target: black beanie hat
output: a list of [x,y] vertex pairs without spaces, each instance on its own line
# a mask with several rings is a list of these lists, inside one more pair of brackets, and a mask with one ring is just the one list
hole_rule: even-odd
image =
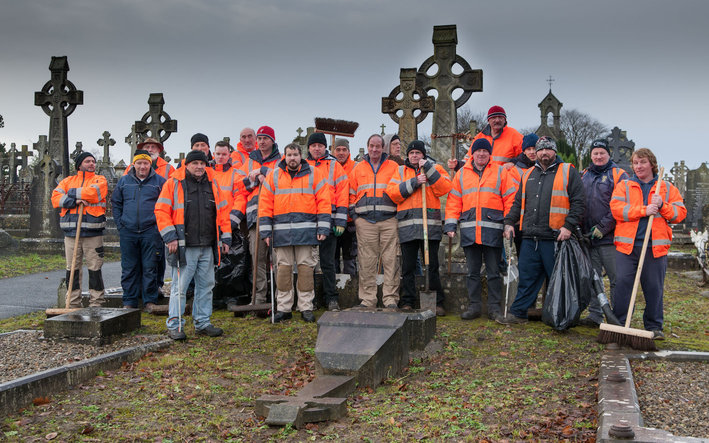
[[591,147],[591,151],[596,148],[601,148],[605,149],[608,153],[610,156],[610,151],[607,140],[601,139],[597,139],[592,142]]
[[206,155],[203,151],[197,150],[191,150],[187,155],[185,159],[185,165],[186,165],[193,161],[202,161],[206,164],[208,161],[208,159]]
[[[425,145],[422,141],[418,140],[413,140],[415,141],[410,142],[406,150],[407,157],[409,153],[414,150],[417,150],[423,153],[425,158],[426,156],[426,150]],[[398,140],[398,135],[397,138]]]
[[208,137],[204,134],[200,133],[195,133],[191,138],[191,145],[189,146],[194,146],[195,143],[199,142],[203,142],[207,144],[209,147],[209,141]]
[[75,167],[77,172],[78,172],[82,163],[86,158],[91,157],[95,159],[94,154],[93,156],[90,152],[84,151],[77,156],[75,160]]
[[476,140],[475,140],[471,148],[471,153],[473,153],[478,150],[481,149],[487,150],[491,155],[492,153],[492,147],[488,140],[484,138],[480,138]]
[[327,146],[327,142],[326,137],[324,133],[316,132],[310,135],[308,139],[307,144],[308,147],[314,143],[318,143],[323,144],[326,148]]

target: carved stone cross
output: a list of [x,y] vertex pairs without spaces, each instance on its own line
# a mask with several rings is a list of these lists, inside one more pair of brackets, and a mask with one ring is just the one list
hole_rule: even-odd
[[109,151],[110,147],[115,145],[116,141],[110,137],[111,135],[109,131],[104,131],[101,139],[97,140],[97,144],[103,148],[103,157],[102,162],[105,164],[110,164],[110,156]]
[[[455,25],[446,25],[444,26],[434,26],[433,37],[434,55],[426,60],[418,70],[416,81],[418,87],[427,92],[433,89],[437,90],[437,97],[435,101],[435,110],[433,114],[432,132],[440,136],[453,134],[457,132],[457,109],[469,100],[473,92],[483,91],[482,83],[483,75],[482,70],[473,70],[465,59],[456,54],[457,32]],[[449,146],[445,139],[439,139],[432,140],[432,156],[440,161],[449,158],[451,154]],[[456,89],[461,89],[464,93],[454,101],[452,95]],[[453,68],[456,63],[463,68],[461,74],[453,74]],[[427,73],[435,64],[438,70],[433,76]]]
[[30,214],[30,237],[36,238],[40,237],[49,238],[64,238],[59,225],[59,218],[58,211],[53,208],[51,202],[51,195],[58,182],[58,177],[60,173],[60,167],[58,163],[51,155],[47,136],[41,134],[37,143],[33,143],[33,149],[38,151],[39,162],[34,166],[33,179],[31,183]]
[[74,84],[66,78],[69,67],[66,55],[61,57],[52,57],[49,68],[51,72],[51,80],[46,83],[40,91],[35,92],[35,105],[40,107],[50,117],[49,136],[49,154],[61,164],[61,176],[69,176],[69,159],[68,144],[67,117],[72,114],[77,105],[83,104],[83,91],[77,90]]
[[22,165],[23,169],[28,167],[28,157],[33,156],[33,153],[29,151],[28,146],[29,145],[22,145],[22,149],[20,155],[20,156],[22,160]]
[[174,163],[178,165],[178,166],[182,164],[182,162],[185,158],[185,154],[182,152],[181,151],[178,158],[174,160]]
[[[382,97],[382,112],[388,114],[395,122],[399,124],[398,134],[402,142],[402,146],[407,146],[410,142],[418,138],[417,129],[417,124],[421,123],[426,117],[428,113],[434,110],[434,101],[433,97],[426,95],[425,91],[416,85],[416,68],[402,68],[400,71],[400,84],[391,91],[388,97]],[[403,112],[400,116],[396,114],[399,111]],[[415,111],[420,111],[416,116]],[[400,99],[396,98],[401,95]],[[382,125],[382,132],[384,129]]]
[[680,163],[674,162],[674,165],[670,171],[673,176],[673,183],[677,188],[684,198],[686,190],[687,174],[689,172],[689,168],[685,165],[685,161],[681,159]]
[[131,153],[130,158],[132,159],[134,155],[137,148],[137,144],[141,141],[139,136],[136,132],[136,126],[134,123],[131,127],[131,132],[123,139],[131,148]]
[[81,141],[77,141],[75,145],[75,150],[70,154],[70,158],[74,161],[83,151],[83,144]]
[[8,181],[13,184],[17,183],[18,177],[15,170],[19,167],[18,160],[18,152],[16,148],[16,144],[11,142],[11,148],[6,154],[8,161],[9,168],[9,172]]
[[381,130],[381,134],[382,136],[385,135],[385,130],[386,126],[387,125],[383,124],[381,125],[380,126]]
[[621,131],[617,126],[612,129],[609,141],[609,145],[611,152],[611,158],[618,166],[626,171],[629,175],[633,174],[630,162],[631,155],[634,151],[635,144],[632,140],[628,140],[625,131]]
[[149,107],[149,111],[143,115],[142,119],[135,122],[135,132],[139,134],[144,138],[150,137],[159,140],[162,144],[167,140],[172,133],[177,131],[177,120],[173,120],[163,109],[165,102],[162,93],[151,93],[148,101]]

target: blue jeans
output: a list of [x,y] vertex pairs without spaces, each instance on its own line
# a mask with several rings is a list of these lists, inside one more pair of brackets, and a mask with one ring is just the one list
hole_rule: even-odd
[[[172,266],[172,279],[171,294],[169,304],[169,315],[166,323],[169,330],[178,330],[178,314],[182,319],[181,325],[183,330],[185,325],[184,315],[186,298],[185,294],[190,281],[194,278],[195,282],[195,289],[192,310],[192,316],[195,330],[201,330],[210,325],[210,319],[212,311],[212,290],[215,284],[214,271],[214,258],[212,245],[202,247],[187,247],[185,251],[187,265],[183,267]],[[178,280],[181,287],[178,291]],[[179,311],[178,308],[178,292],[179,294]]]
[[[138,307],[141,300],[144,304],[151,303],[157,303],[158,295],[158,287],[156,274],[158,265],[158,254],[162,248],[162,240],[156,227],[142,233],[136,233],[125,229],[120,232],[121,264],[122,271],[121,278],[121,284],[123,291],[123,305]],[[159,259],[164,260],[161,253]]]
[[536,301],[538,292],[546,279],[551,277],[555,261],[555,247],[556,241],[552,240],[539,240],[523,238],[521,246],[519,261],[519,281],[517,294],[515,300],[510,308],[510,312],[517,317],[526,319],[528,309],[533,306]]

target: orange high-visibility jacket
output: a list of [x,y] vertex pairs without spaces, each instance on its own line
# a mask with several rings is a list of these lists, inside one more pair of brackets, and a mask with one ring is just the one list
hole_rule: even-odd
[[[246,150],[243,145],[240,141],[237,144],[236,148],[231,154],[231,160],[233,167],[238,168],[242,164],[248,160],[250,152]],[[256,146],[255,149],[259,149]]]
[[246,217],[248,230],[255,225],[257,215],[259,188],[259,181],[253,182],[248,177],[249,172],[253,170],[260,169],[261,174],[267,176],[269,172],[273,170],[282,157],[278,149],[278,145],[274,143],[272,153],[265,159],[263,159],[260,150],[256,149],[249,154],[248,160],[241,164],[239,168],[244,174],[242,180],[236,183],[239,195],[235,196],[230,216],[232,222],[238,224]]
[[[643,198],[641,187],[634,177],[615,186],[610,203],[611,212],[616,220],[615,235],[614,241],[617,251],[629,255],[635,243],[639,220],[647,216],[646,211],[647,206]],[[654,217],[651,229],[651,239],[652,251],[655,258],[666,255],[669,251],[672,239],[672,230],[668,223],[676,224],[682,221],[686,216],[687,211],[677,187],[663,180],[660,185],[659,192],[663,203],[659,210],[659,214]],[[649,196],[654,195],[655,189],[654,184]]]
[[460,245],[464,247],[476,244],[494,247],[503,247],[504,217],[509,211],[514,201],[516,189],[509,182],[509,173],[500,165],[489,162],[482,171],[482,178],[475,169],[470,159],[456,174],[453,180],[453,187],[447,199],[444,232],[455,232],[456,226],[460,224]]
[[[176,169],[165,160],[161,157],[156,157],[158,158],[152,162],[152,168],[155,170],[156,174],[166,179],[167,180]],[[133,162],[125,170],[123,175],[127,175],[133,167]]]
[[326,179],[322,172],[310,166],[306,159],[301,159],[300,167],[293,178],[287,169],[285,160],[281,160],[273,171],[269,173],[263,184],[258,209],[258,215],[260,220],[259,233],[261,238],[272,238],[274,247],[320,244],[316,235],[329,235],[331,227],[331,207],[332,195]]
[[106,198],[108,193],[107,181],[105,177],[91,172],[81,172],[63,179],[53,191],[51,199],[53,207],[60,208],[60,226],[66,236],[75,236],[79,214],[77,200],[83,200],[87,202],[82,220],[81,237],[88,237],[102,235],[105,227]]
[[[416,240],[423,240],[423,203],[421,186],[418,182],[417,175],[421,173],[419,167],[414,168],[406,159],[405,165],[398,166],[386,189],[386,193],[397,206],[398,235],[400,243]],[[441,221],[441,208],[440,197],[445,196],[451,189],[451,179],[443,167],[427,159],[422,172],[427,176],[426,191],[426,196],[428,236],[428,240],[441,240],[442,236]]]
[[357,163],[350,156],[343,165],[341,162],[341,165],[346,175],[350,175],[352,170]]
[[233,166],[228,162],[222,165],[216,164],[214,166],[214,176],[218,183],[223,194],[228,200],[228,206],[230,212],[233,206],[234,196],[238,191],[237,183],[243,180],[244,176],[244,172]]
[[[569,213],[570,203],[568,191],[569,175],[569,171],[572,166],[572,164],[564,162],[557,168],[553,184],[549,214],[549,225],[551,229],[557,230],[564,226],[567,214]],[[531,173],[533,172],[535,168],[529,168],[522,177],[521,182],[521,189],[522,195],[519,226],[523,228],[523,221],[526,200],[525,195],[527,182]]]
[[323,175],[330,190],[332,197],[331,205],[332,211],[332,217],[331,221],[334,226],[338,226],[345,227],[347,222],[347,214],[349,203],[349,183],[347,175],[342,167],[332,155],[328,154],[322,158],[315,161],[309,154],[307,162],[315,169],[320,171]]
[[[508,162],[513,162],[516,157],[522,152],[522,145],[523,135],[513,128],[505,126],[499,136],[494,139],[491,134],[489,124],[483,130],[474,137],[473,142],[480,138],[484,138],[488,140],[493,147],[491,161],[492,163],[501,165]],[[472,157],[472,142],[467,154],[470,157]]]
[[349,179],[350,185],[349,214],[353,220],[361,217],[372,223],[386,220],[396,215],[396,206],[385,191],[388,184],[398,167],[397,163],[389,159],[387,154],[383,153],[377,170],[375,171],[369,159],[369,155],[365,154],[363,160],[355,166]]
[[[163,239],[166,244],[174,240],[178,240],[178,249],[180,265],[186,265],[185,253],[185,237],[184,214],[185,209],[184,190],[185,168],[180,168],[164,184],[159,197],[155,205],[155,213],[158,228]],[[219,247],[222,242],[231,245],[231,225],[229,221],[229,210],[227,198],[222,193],[211,169],[207,167],[206,174],[211,183],[216,209],[216,227],[217,237],[215,247],[215,263],[220,264],[220,254]],[[172,266],[177,266],[177,254],[169,254],[168,261]]]

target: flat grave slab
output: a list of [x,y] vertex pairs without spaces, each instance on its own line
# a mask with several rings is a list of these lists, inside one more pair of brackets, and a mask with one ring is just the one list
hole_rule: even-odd
[[88,339],[97,340],[100,344],[110,341],[110,337],[130,332],[141,327],[141,313],[140,309],[104,308],[90,307],[47,319],[44,324],[44,338],[71,339]]

